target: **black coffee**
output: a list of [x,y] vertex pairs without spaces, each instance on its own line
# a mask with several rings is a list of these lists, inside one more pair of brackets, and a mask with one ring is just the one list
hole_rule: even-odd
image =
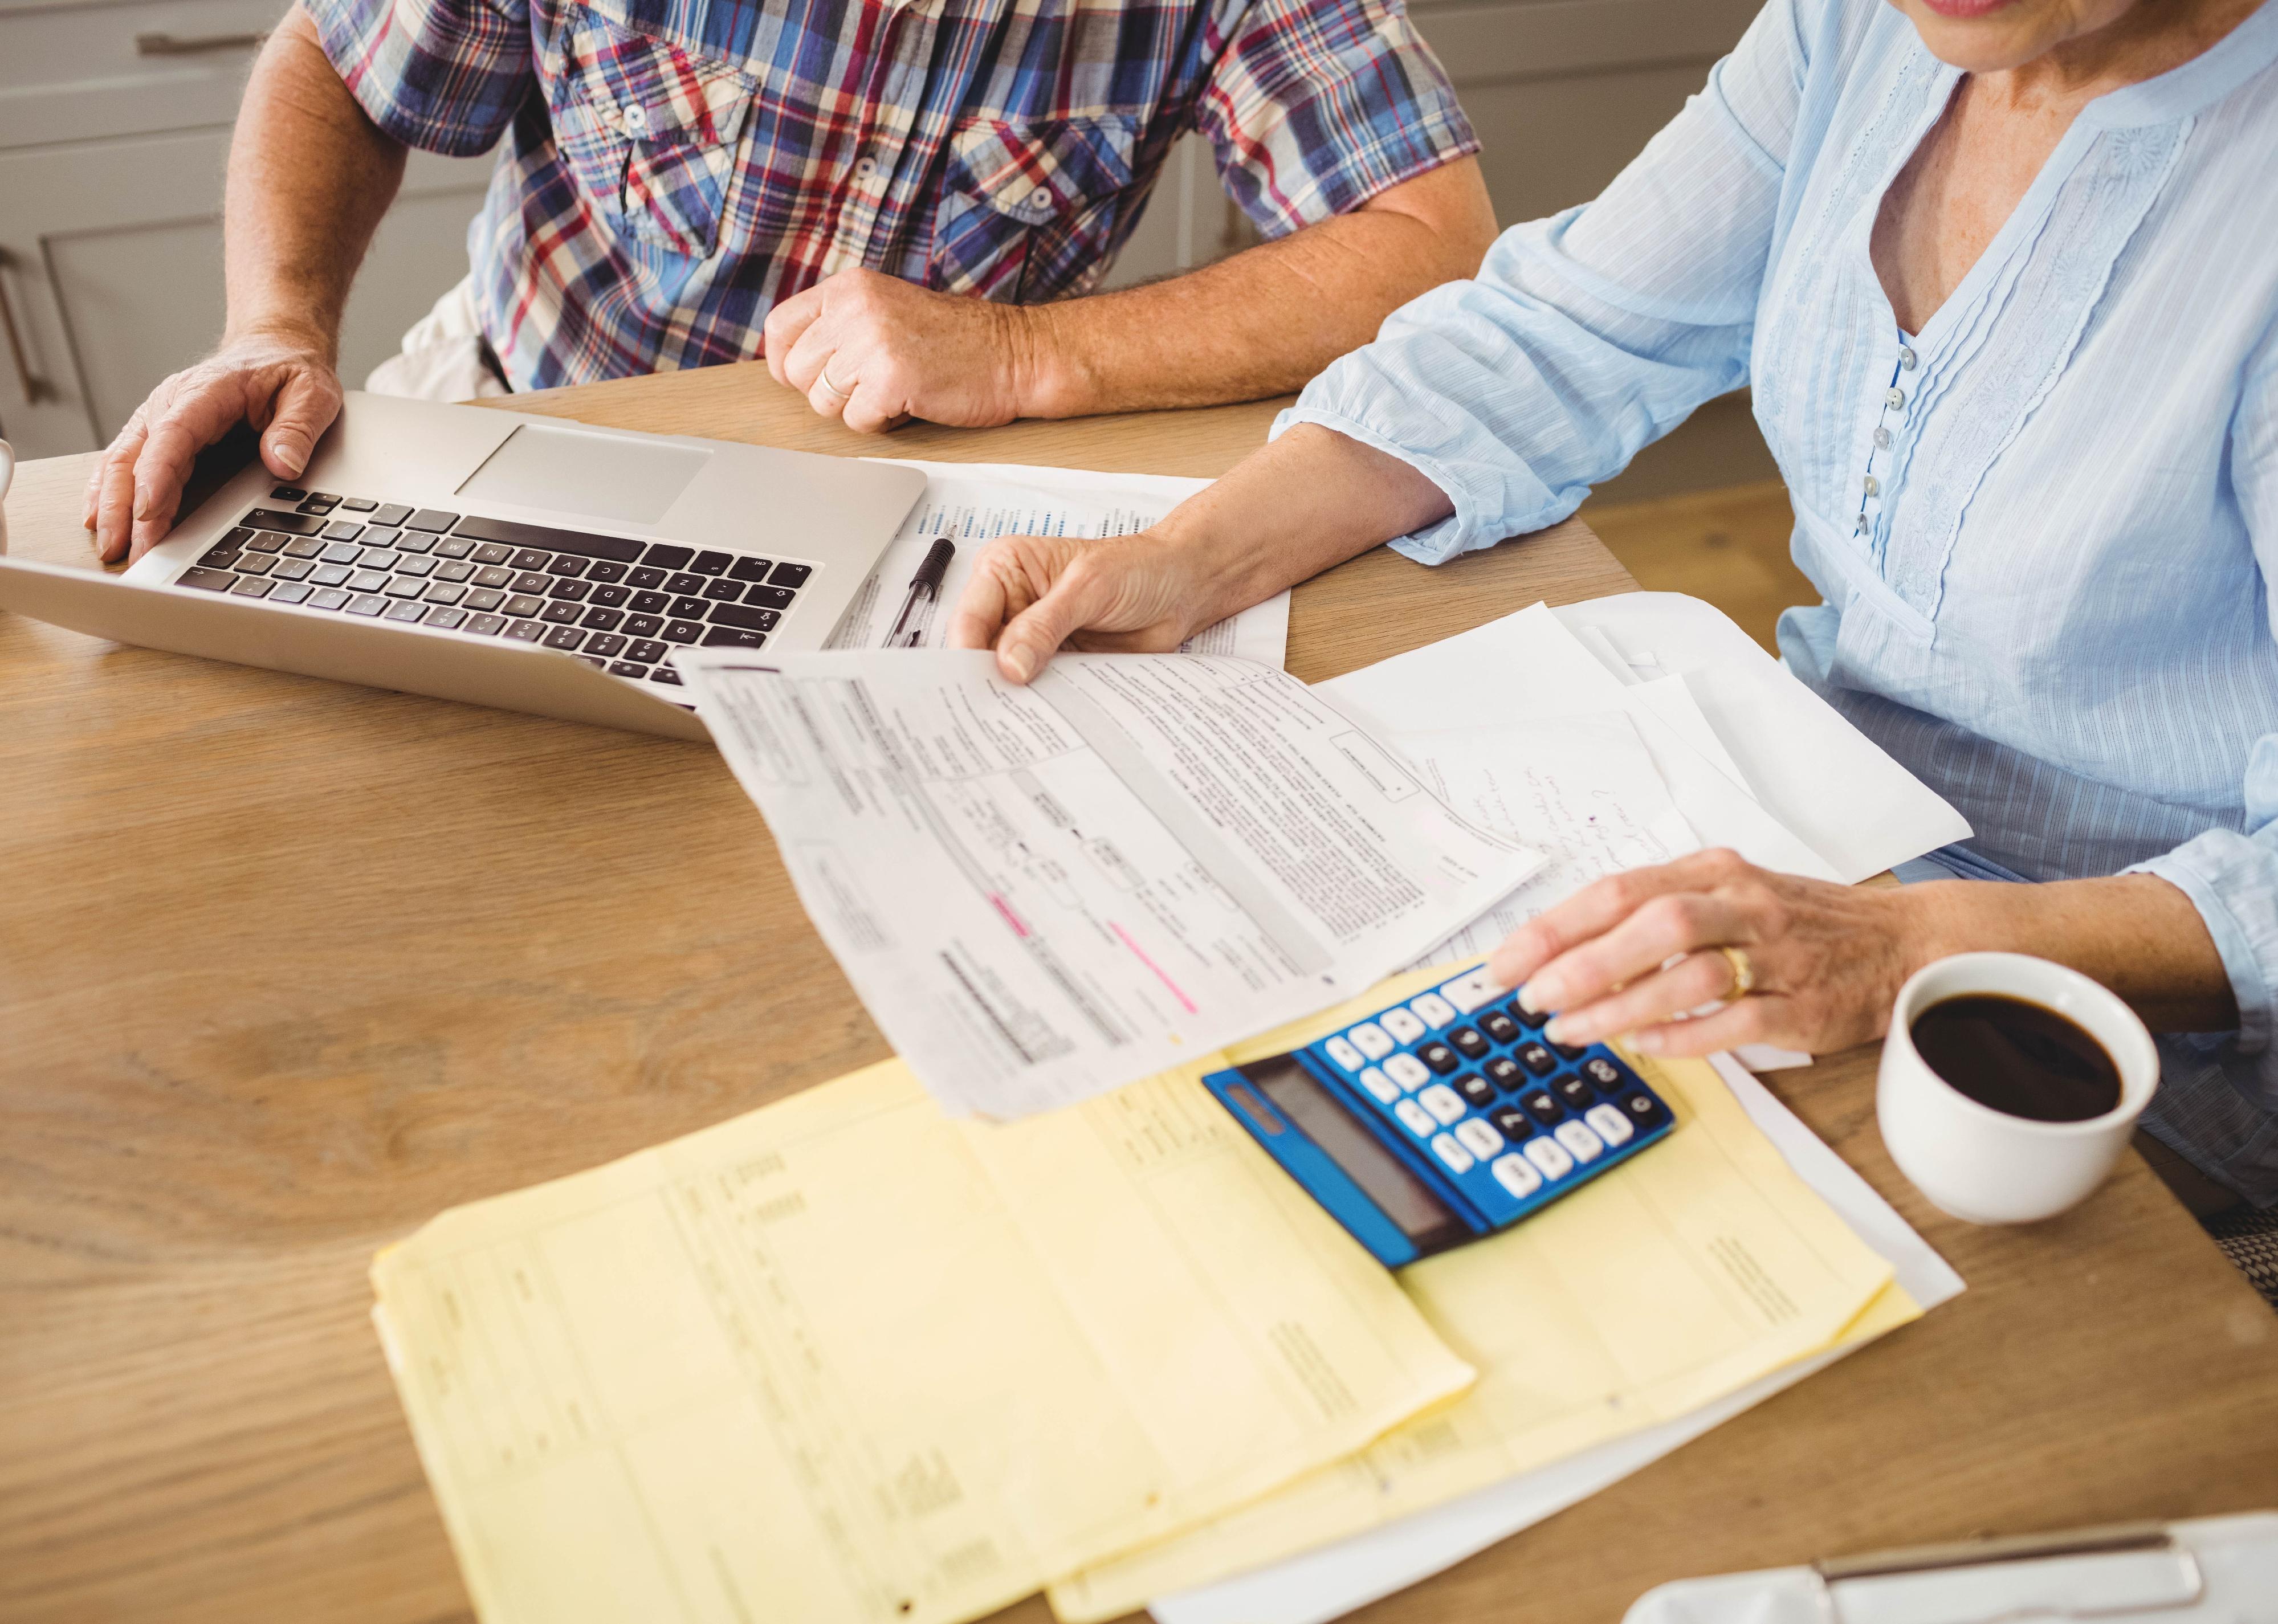
[[2057,1122],[2083,1120],[2101,1116],[2118,1106],[2121,1091],[2118,1068],[2099,1042],[2071,1019],[2035,1003],[2002,995],[1963,995],[1939,1001],[1921,1012],[1910,1029],[1916,1051],[1939,1076],[1961,1092],[1998,1111],[2033,1120]]

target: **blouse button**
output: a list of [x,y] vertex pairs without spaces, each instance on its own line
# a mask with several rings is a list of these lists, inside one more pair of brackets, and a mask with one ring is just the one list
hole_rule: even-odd
[[1888,390],[1885,396],[1885,403],[1888,408],[1894,410],[1901,408],[1906,405],[1907,397],[1903,390],[1894,386]]
[[1899,354],[1899,363],[1901,369],[1907,370],[1913,370],[1917,366],[1917,357],[1915,353],[1910,347],[1901,346]]
[[866,180],[874,176],[877,169],[876,161],[871,156],[866,155],[859,158],[853,165],[853,173],[857,179]]
[[1873,441],[1877,449],[1888,449],[1892,442],[1892,438],[1887,427],[1877,425],[1873,431]]
[[623,114],[624,123],[628,129],[634,132],[639,132],[646,127],[647,120],[645,107],[636,103],[624,107]]
[[1039,186],[1030,194],[1028,201],[1030,208],[1042,209],[1050,207],[1054,200],[1053,194],[1051,188]]
[[1879,491],[1879,483],[1876,477],[1869,475],[1864,477],[1863,485],[1864,494],[1869,498],[1877,496]]

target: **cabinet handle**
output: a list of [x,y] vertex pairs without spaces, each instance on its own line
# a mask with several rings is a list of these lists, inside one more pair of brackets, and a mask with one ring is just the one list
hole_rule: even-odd
[[257,49],[267,37],[265,31],[248,32],[178,37],[166,31],[138,33],[134,38],[136,55],[146,57],[167,57],[196,55],[213,51]]
[[32,370],[8,293],[5,271],[12,263],[12,255],[0,250],[0,330],[4,330],[6,341],[26,402],[33,405],[57,395],[53,386]]

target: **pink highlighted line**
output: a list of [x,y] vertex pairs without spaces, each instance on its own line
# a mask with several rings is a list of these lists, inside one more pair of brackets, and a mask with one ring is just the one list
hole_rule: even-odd
[[990,900],[1000,915],[1018,936],[1025,939],[1031,934],[1022,919],[1013,911],[1001,896],[990,893]]
[[1197,1007],[1174,981],[1145,953],[1120,924],[1111,921],[1111,927],[1124,945],[1149,968],[1170,992],[1187,1013],[1197,1013]]

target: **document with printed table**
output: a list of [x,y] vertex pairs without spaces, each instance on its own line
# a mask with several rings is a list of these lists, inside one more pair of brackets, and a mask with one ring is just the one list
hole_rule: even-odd
[[[1678,1130],[1642,1156],[1509,1230],[1402,1269],[1402,1288],[1479,1378],[1466,1393],[1400,1427],[1363,1452],[1197,1530],[1082,1571],[1050,1590],[1055,1613],[1073,1624],[1119,1617],[1162,1595],[1184,1591],[1378,1526],[1689,1413],[1870,1329],[1877,1334],[1918,1316],[1921,1309],[1893,1284],[1893,1269],[1797,1174],[1708,1063],[1631,1061],[1678,1114]],[[1378,989],[1378,1004],[1432,986],[1445,971],[1410,972]]]
[[807,912],[890,1042],[947,1110],[1008,1119],[1082,1100],[1355,994],[1479,915],[1542,865],[1542,854],[1477,826],[1451,810],[1395,755],[1294,678],[1256,661],[1204,655],[1062,655],[1027,688],[1005,683],[985,652],[829,652],[775,657],[730,650],[687,650],[679,661],[723,755],[764,815]]
[[896,1061],[597,1170],[449,1212],[375,1261],[376,1316],[425,1468],[483,1624],[795,1620],[806,1624],[945,1624],[985,1614],[1081,1567],[1227,1510],[1349,1452],[1472,1379],[1387,1275],[1229,1121],[1190,1074],[1142,1084],[1076,1109],[1002,1128],[947,1119]]
[[[966,464],[901,459],[876,459],[918,469],[928,477],[926,492],[844,615],[829,645],[837,649],[890,647],[897,624],[906,624],[913,638],[906,647],[945,647],[947,622],[983,546],[998,537],[1021,535],[1097,538],[1132,534],[1150,527],[1183,499],[1208,487],[1210,480],[1009,464]],[[1285,591],[1198,633],[1181,648],[1182,652],[1234,655],[1280,667],[1285,662],[1290,598]],[[923,575],[929,600],[905,621],[911,588]],[[937,580],[926,571],[939,542],[950,547]]]
[[1203,1073],[1296,1048],[1445,978],[1444,965],[1068,1110],[1005,1125],[944,1118],[903,1067],[891,1062],[602,1169],[450,1212],[375,1262],[376,1318],[430,1479],[484,1623],[615,1619],[954,1624],[1046,1586],[1064,1619],[1097,1619],[1340,1536],[1742,1389],[1758,1375],[1916,1312],[1889,1269],[1801,1179],[1703,1063],[1647,1066],[1681,1126],[1663,1145],[1510,1231],[1387,1275],[1209,1096]]

